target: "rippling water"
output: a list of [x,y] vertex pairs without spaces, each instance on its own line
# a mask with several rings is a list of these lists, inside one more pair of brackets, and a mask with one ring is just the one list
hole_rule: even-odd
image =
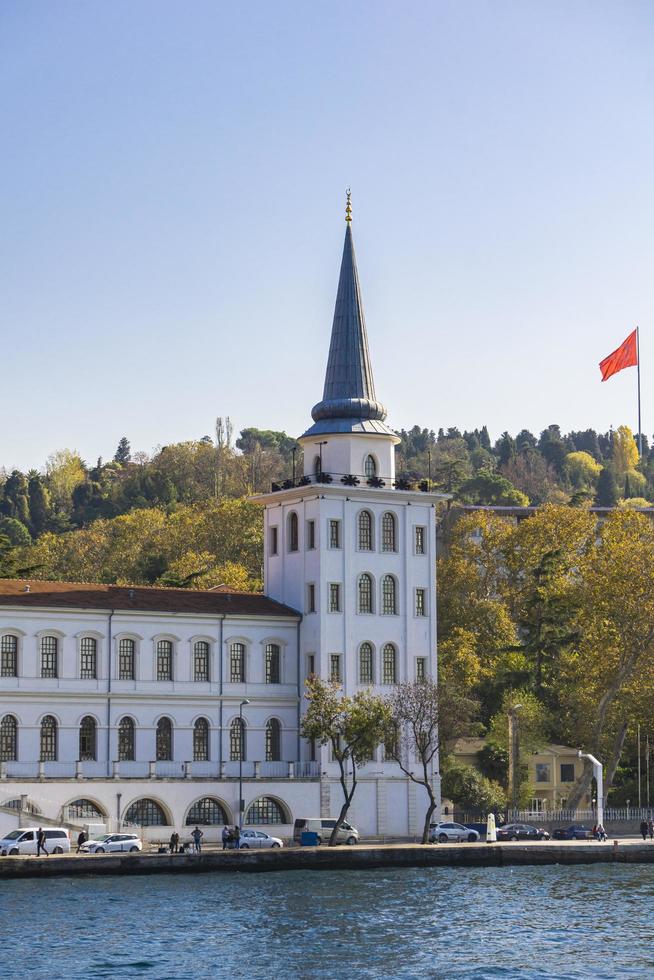
[[457,980],[464,978],[634,978],[654,975],[654,954],[649,923],[654,895],[654,870],[649,866],[552,867],[548,868],[393,870],[347,872],[177,875],[171,876],[17,881],[0,884],[0,922],[2,977],[59,978],[143,978],[147,980],[220,977],[267,978],[317,978],[430,977]]

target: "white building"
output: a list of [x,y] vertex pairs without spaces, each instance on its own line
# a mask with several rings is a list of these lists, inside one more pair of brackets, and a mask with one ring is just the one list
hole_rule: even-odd
[[[255,498],[265,509],[264,595],[44,582],[0,581],[0,830],[16,825],[16,807],[35,807],[43,822],[105,820],[113,827],[122,822],[142,825],[150,837],[160,839],[199,822],[209,839],[239,819],[240,784],[246,821],[288,836],[295,816],[337,815],[342,800],[337,767],[326,748],[312,746],[300,738],[303,684],[311,672],[340,680],[347,694],[368,686],[384,694],[396,683],[436,674],[435,494],[407,489],[395,478],[394,447],[398,439],[385,423],[386,411],[375,397],[348,206],[346,233],[323,398],[312,410],[314,424],[301,436],[306,468],[297,485]],[[349,818],[367,835],[405,835],[420,831],[427,799],[394,763],[384,760],[382,747],[362,772]]]

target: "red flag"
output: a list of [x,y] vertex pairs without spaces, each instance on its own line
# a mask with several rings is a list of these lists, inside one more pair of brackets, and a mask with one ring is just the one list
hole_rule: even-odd
[[616,350],[601,361],[599,365],[602,375],[602,381],[605,381],[618,372],[625,368],[638,365],[637,336],[636,328]]

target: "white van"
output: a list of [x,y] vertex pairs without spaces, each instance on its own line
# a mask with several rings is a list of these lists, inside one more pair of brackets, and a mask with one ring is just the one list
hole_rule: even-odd
[[[300,818],[295,820],[294,827],[294,841],[299,844],[301,840],[301,835],[304,831],[317,833],[317,844],[328,843],[337,820],[330,818]],[[340,826],[337,837],[337,843],[345,843],[349,845],[357,845],[360,836],[358,830],[345,821]]]
[[[11,832],[0,840],[0,855],[5,856],[12,855],[35,855],[37,851],[37,840],[38,828],[20,828]],[[69,833],[66,828],[56,828],[47,827],[43,828],[45,836],[45,847],[48,854],[60,854],[70,852],[71,847]]]

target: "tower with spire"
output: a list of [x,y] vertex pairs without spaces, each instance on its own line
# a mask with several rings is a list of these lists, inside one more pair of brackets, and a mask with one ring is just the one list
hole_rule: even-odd
[[[436,533],[435,506],[441,495],[409,487],[396,479],[394,454],[398,436],[386,423],[387,411],[376,395],[352,231],[351,199],[348,191],[345,238],[322,399],[311,409],[313,423],[299,439],[304,451],[304,474],[295,485],[256,497],[265,508],[264,586],[267,595],[302,612],[299,641],[300,711],[303,680],[312,674],[339,681],[347,695],[367,686],[389,694],[396,683],[436,676]],[[387,777],[404,809],[412,791],[395,764],[384,760],[381,746],[369,772]],[[320,771],[329,775],[334,767],[325,748],[298,744],[298,759],[310,760],[315,752],[322,753]],[[406,809],[397,820],[398,832],[406,832]],[[356,806],[366,806],[366,792],[362,785]],[[392,818],[384,832],[393,833]]]

